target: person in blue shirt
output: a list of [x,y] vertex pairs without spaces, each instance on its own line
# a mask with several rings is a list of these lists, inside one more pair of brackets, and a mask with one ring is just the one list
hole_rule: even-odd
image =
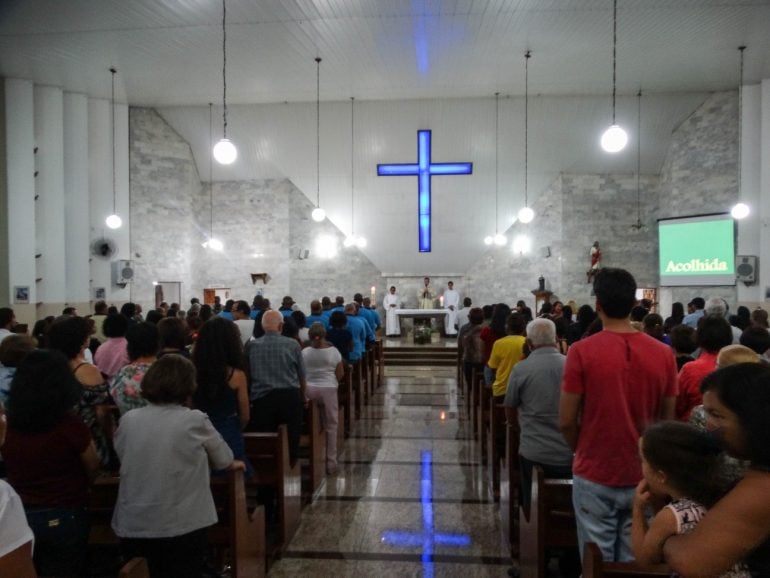
[[352,334],[354,346],[349,358],[350,362],[356,362],[362,358],[366,350],[367,338],[367,331],[368,325],[365,320],[357,315],[357,307],[355,303],[351,303],[344,307],[344,313],[347,319],[347,329]]
[[375,333],[381,326],[381,319],[379,314],[375,308],[371,306],[371,299],[368,297],[364,297],[363,302],[363,306],[366,310],[370,312],[375,322]]
[[306,316],[305,327],[310,328],[314,322],[318,322],[322,324],[327,331],[329,327],[329,322],[328,317],[324,316],[321,302],[317,300],[313,300],[310,304],[310,315]]
[[282,300],[282,304],[279,310],[284,318],[290,317],[293,311],[293,306],[295,303],[291,296],[285,296]]

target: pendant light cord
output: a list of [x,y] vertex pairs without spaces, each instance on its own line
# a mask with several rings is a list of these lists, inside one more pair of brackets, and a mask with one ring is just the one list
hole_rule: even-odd
[[213,227],[213,167],[212,160],[213,156],[212,152],[213,132],[213,120],[212,111],[213,103],[209,103],[209,179],[210,213],[210,237],[214,238]]
[[222,48],[223,56],[223,133],[223,138],[227,138],[227,79],[226,75],[227,63],[227,48],[226,21],[226,0],[223,0],[222,4],[223,10],[222,26],[223,38],[223,44]]
[[495,128],[496,126],[495,135],[495,234],[498,234],[498,193],[499,189],[498,185],[499,181],[498,161],[499,139],[499,92],[495,92]]
[[319,57],[315,58],[317,66],[317,88],[316,111],[317,131],[316,129],[317,137],[317,189],[317,201],[316,206],[320,208],[320,62],[323,60]]
[[637,172],[636,179],[637,213],[637,227],[641,228],[641,215],[640,192],[640,178],[641,156],[641,103],[642,91],[640,89],[637,95],[638,99],[638,114],[637,137]]
[[116,205],[116,169],[115,165],[116,157],[116,144],[115,129],[116,125],[115,116],[115,80],[116,68],[110,68],[111,75],[111,120],[112,128],[111,132],[112,142],[112,177],[113,199],[113,214],[117,214]]
[[528,50],[525,54],[525,152],[524,188],[525,202],[525,207],[528,207],[528,63],[531,56],[531,51]]
[[616,57],[617,37],[617,0],[614,0],[613,6],[613,93],[612,100],[613,98],[612,115],[612,124],[615,125],[616,117],[616,67],[617,61]]
[[739,103],[738,120],[738,172],[738,196],[741,197],[742,193],[742,130],[743,108],[742,96],[743,94],[744,56],[746,46],[739,46],[740,56],[739,85],[738,96]]
[[354,97],[350,97],[351,105],[351,236],[354,235],[355,230],[354,221],[355,217],[354,194],[354,182],[355,178],[354,167]]

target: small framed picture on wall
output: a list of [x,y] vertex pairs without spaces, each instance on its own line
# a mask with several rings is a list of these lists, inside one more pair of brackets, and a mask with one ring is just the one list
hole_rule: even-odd
[[106,288],[102,287],[96,287],[98,288],[94,288],[94,300],[98,301],[101,300],[105,300],[106,298]]
[[14,304],[29,304],[30,294],[30,286],[14,286]]

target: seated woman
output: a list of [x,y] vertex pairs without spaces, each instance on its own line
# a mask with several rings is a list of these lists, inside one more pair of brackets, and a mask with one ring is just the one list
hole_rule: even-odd
[[94,440],[102,467],[106,469],[112,469],[116,466],[111,442],[113,422],[109,407],[110,399],[107,383],[97,367],[87,362],[84,355],[90,339],[90,326],[84,318],[71,316],[58,318],[51,326],[48,335],[48,344],[51,349],[58,350],[67,357],[73,374],[81,386],[81,396],[77,406],[77,412],[89,429]]
[[307,382],[306,393],[307,397],[323,407],[322,421],[326,436],[326,469],[328,474],[333,475],[337,470],[337,433],[339,404],[338,397],[338,391],[339,381],[344,377],[344,369],[341,355],[337,348],[326,340],[326,330],[322,323],[314,323],[309,330],[310,346],[304,349],[302,353],[307,373],[306,378]]
[[82,577],[89,531],[87,510],[89,479],[99,468],[99,458],[88,428],[73,410],[81,398],[81,384],[74,378],[67,359],[59,351],[39,350],[31,353],[20,363],[12,383],[7,409],[8,431],[2,451],[7,468],[9,482],[21,497],[29,524],[35,534],[34,557],[35,567],[41,576]]
[[743,478],[720,500],[714,505],[691,533],[669,538],[664,545],[664,559],[675,571],[684,576],[712,577],[721,575],[740,562],[745,562],[753,576],[770,576],[770,502],[767,498],[770,493],[770,430],[767,426],[767,419],[770,414],[770,368],[762,364],[748,363],[722,368],[707,376],[701,384],[708,429],[718,436],[727,452],[734,457],[751,461]]
[[158,328],[148,322],[131,324],[126,334],[127,350],[130,363],[119,370],[115,375],[110,384],[110,393],[121,415],[132,409],[146,405],[146,400],[141,395],[142,382],[146,373],[155,361],[158,350]]
[[119,492],[111,526],[119,538],[125,558],[142,557],[147,559],[151,576],[167,578],[201,578],[207,542],[207,528],[218,520],[210,488],[209,469],[243,469],[243,462],[233,461],[232,451],[204,413],[188,408],[196,387],[195,367],[189,360],[177,355],[169,355],[160,359],[150,367],[144,378],[141,393],[148,405],[129,412],[122,417],[115,438],[115,447],[121,462]]
[[196,368],[197,388],[193,397],[193,406],[207,414],[213,425],[226,441],[236,459],[244,461],[247,465],[247,475],[252,475],[253,471],[245,458],[245,450],[242,431],[250,420],[250,404],[247,378],[243,370],[243,346],[240,332],[235,323],[221,317],[214,317],[202,325],[193,353],[193,362]]

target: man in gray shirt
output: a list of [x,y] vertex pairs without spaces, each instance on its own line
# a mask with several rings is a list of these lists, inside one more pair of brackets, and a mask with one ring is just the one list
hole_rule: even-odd
[[531,489],[532,470],[535,465],[542,466],[547,478],[573,478],[571,469],[573,453],[564,440],[559,427],[559,413],[560,387],[566,358],[557,349],[555,324],[550,319],[538,318],[529,323],[526,328],[527,340],[532,353],[514,367],[509,378],[506,395],[504,402],[507,420],[511,424],[517,424],[520,431],[519,457],[520,485],[520,503],[525,509],[529,508]]
[[252,430],[263,432],[275,432],[280,424],[287,424],[290,458],[293,464],[297,460],[305,399],[305,368],[300,346],[297,341],[281,335],[284,318],[280,312],[271,309],[262,315],[262,326],[265,332],[264,336],[247,343],[246,352],[249,360],[250,380],[251,417],[249,425]]

